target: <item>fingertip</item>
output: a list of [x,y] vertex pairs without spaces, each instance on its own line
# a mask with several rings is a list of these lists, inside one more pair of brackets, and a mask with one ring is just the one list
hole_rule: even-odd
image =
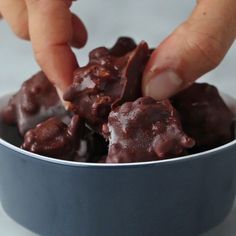
[[68,87],[72,82],[74,70],[78,67],[78,64],[75,56],[69,45],[69,43],[73,35],[72,20],[72,15],[64,1],[53,0],[51,1],[43,0],[39,1],[31,0],[25,0],[27,4],[29,16],[29,26],[31,39],[36,59],[42,69],[53,84],[63,92],[65,92]]
[[72,82],[74,69],[75,70],[78,66],[78,64],[75,55],[70,48],[65,45],[64,46],[60,45],[60,46],[51,47],[47,50],[43,51],[35,52],[36,59],[40,66],[54,86],[58,89],[63,93],[67,90],[68,86],[70,86]]
[[231,46],[235,39],[235,14],[233,16],[231,8],[235,9],[232,4],[235,0],[231,0],[226,3],[218,1],[218,4],[215,4],[210,0],[201,1],[194,10],[191,16],[172,33],[153,53],[146,67],[143,77],[143,82],[142,87],[144,95],[151,96],[157,99],[161,99],[170,97],[179,91],[187,87],[203,75],[218,66]]
[[[175,47],[178,43],[178,40],[176,39],[173,40],[173,35],[170,35],[153,51],[144,71],[142,83],[142,91],[145,96],[149,96],[157,100],[161,100],[169,98],[190,85],[195,81],[191,76],[191,79],[185,77],[185,75],[180,68],[184,64],[181,61],[181,57]],[[171,53],[175,51],[175,54]],[[174,57],[177,55],[179,57]]]
[[23,20],[20,24],[19,22],[18,25],[14,28],[13,29],[14,32],[17,37],[24,40],[30,40],[30,37],[28,27],[27,21],[23,22]]
[[85,26],[81,19],[79,17],[72,13],[72,21],[73,35],[70,43],[72,47],[80,48],[84,47],[86,43],[88,38],[88,34]]
[[61,88],[55,85],[56,90],[59,98],[63,105],[66,110],[68,110],[70,105],[70,102],[66,101],[65,101],[63,97],[64,93],[61,89],[59,89]]
[[28,16],[26,6],[24,1],[22,0],[1,0],[0,3],[1,1],[0,8],[1,6],[0,18],[0,20],[2,16],[7,21],[15,35],[20,38],[25,40],[29,40],[28,20]]
[[149,96],[157,100],[161,100],[169,98],[174,95],[186,86],[184,83],[183,79],[175,72],[171,70],[167,70],[159,73],[150,73],[149,75],[150,77],[143,81],[143,92],[144,96]]

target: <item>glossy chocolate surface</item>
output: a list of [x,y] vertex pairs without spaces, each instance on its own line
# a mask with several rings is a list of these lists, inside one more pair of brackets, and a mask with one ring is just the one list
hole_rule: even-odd
[[24,82],[20,90],[13,96],[9,102],[8,106],[3,110],[3,118],[5,122],[12,125],[17,124],[20,134],[23,135],[30,129],[34,127],[39,123],[49,118],[49,117],[56,116],[60,117],[66,115],[66,112],[60,100],[54,87],[48,80],[43,72],[39,72],[31,78]]
[[80,121],[79,116],[73,116],[69,125],[67,125],[60,120],[59,118],[55,117],[50,118],[47,120],[39,124],[34,128],[30,130],[25,134],[24,139],[24,143],[22,144],[22,148],[31,152],[43,155],[60,159],[68,160],[72,160],[79,145],[80,139],[81,134],[82,136],[83,130],[83,126]]
[[195,84],[174,96],[171,100],[157,101],[149,97],[142,97],[141,90],[141,82],[143,71],[153,49],[149,49],[146,43],[142,42],[138,45],[130,38],[124,37],[118,39],[116,43],[112,48],[100,47],[91,51],[89,55],[89,63],[85,66],[77,69],[74,74],[73,82],[64,95],[65,99],[70,102],[70,109],[74,116],[72,117],[64,108],[53,85],[49,82],[43,72],[39,72],[30,79],[24,82],[19,92],[12,97],[2,113],[4,121],[10,125],[17,125],[21,135],[25,137],[22,148],[35,153],[59,159],[82,162],[116,163],[152,161],[182,156],[189,153],[195,153],[217,147],[233,140],[233,115],[223,101],[215,87],[207,84]]
[[194,145],[194,141],[183,132],[177,113],[168,100],[162,101],[156,101],[149,97],[142,97],[133,102],[128,102],[119,107],[118,107],[111,112],[108,119],[108,125],[104,125],[103,128],[104,135],[109,138],[109,152],[106,161],[108,163],[138,162],[159,160],[179,156],[184,154],[186,149],[190,148]]
[[35,153],[54,158],[73,161],[82,162],[98,162],[102,157],[107,155],[108,144],[104,138],[100,135],[89,129],[85,127],[83,122],[78,118],[80,116],[74,115],[68,125],[61,120],[57,117],[53,117],[39,124],[34,128],[29,130],[24,137],[24,141],[21,147],[26,150]]
[[87,66],[79,68],[75,71],[74,76],[73,83],[64,96],[65,100],[70,101],[72,105],[71,109],[74,113],[79,114],[92,127],[98,127],[107,121],[107,118],[112,108],[126,101],[132,101],[141,96],[141,81],[143,70],[148,58],[149,54],[148,46],[145,42],[141,42],[136,48],[133,40],[123,39],[119,39],[115,46],[110,50],[104,47],[97,48],[92,51],[89,56],[89,62]]
[[173,99],[173,105],[178,111],[180,115],[183,128],[185,132],[196,140],[196,144],[192,150],[193,152],[197,152],[206,150],[214,148],[224,144],[233,140],[234,136],[233,131],[233,114],[226,105],[219,94],[218,90],[213,86],[205,83],[201,84],[195,83],[190,87],[176,95]]

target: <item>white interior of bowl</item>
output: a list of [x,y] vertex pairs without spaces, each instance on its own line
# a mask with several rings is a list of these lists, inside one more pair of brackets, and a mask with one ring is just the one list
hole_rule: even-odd
[[[16,146],[4,140],[0,137],[0,144],[5,146],[10,149],[14,151],[25,155],[29,157],[30,158],[34,158],[58,164],[73,166],[81,166],[86,167],[90,166],[99,167],[106,167],[113,166],[111,167],[133,166],[138,166],[147,165],[160,164],[173,162],[180,161],[184,161],[191,158],[199,158],[202,156],[209,156],[214,153],[230,147],[234,144],[236,148],[236,139],[226,144],[216,148],[202,152],[181,157],[177,157],[175,158],[162,160],[145,162],[129,163],[120,163],[116,164],[102,163],[87,163],[68,161],[51,158],[29,152],[19,148]],[[222,98],[233,113],[235,118],[235,123],[236,121],[236,98],[234,98],[224,93],[221,93]],[[11,94],[7,94],[0,97],[0,112],[2,109],[8,101]],[[0,118],[0,126],[4,125],[3,124]],[[17,135],[14,134],[13,137],[17,138]],[[235,126],[235,136],[236,134],[236,124]]]

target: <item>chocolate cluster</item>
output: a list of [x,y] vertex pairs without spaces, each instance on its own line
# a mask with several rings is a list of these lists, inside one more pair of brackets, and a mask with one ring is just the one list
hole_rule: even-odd
[[39,124],[34,128],[29,130],[24,137],[24,143],[22,144],[22,148],[31,152],[60,159],[69,160],[73,160],[74,154],[79,147],[80,141],[80,137],[83,130],[81,126],[79,116],[73,116],[69,125],[67,125],[56,117],[52,117],[45,121]]
[[42,155],[59,159],[80,162],[96,162],[107,153],[107,143],[105,139],[100,135],[86,128],[84,124],[80,119],[78,115],[74,115],[71,119],[69,124],[67,124],[57,117],[52,117],[45,121],[39,124],[34,128],[29,130],[24,137],[24,141],[21,147],[22,148],[28,151]]
[[149,56],[149,52],[147,44],[143,42],[136,46],[133,40],[126,38],[117,40],[117,42],[114,47],[110,49],[103,47],[98,48],[90,52],[88,65],[77,69],[74,74],[73,83],[65,94],[64,97],[65,100],[71,102],[71,110],[75,113],[80,115],[86,122],[89,126],[100,131],[102,124],[106,122],[111,109],[128,101],[132,101],[141,96],[141,83],[142,73]]
[[24,82],[21,88],[10,100],[8,104],[5,108],[2,113],[3,118],[6,123],[12,125],[17,124],[20,134],[23,135],[30,129],[35,127],[39,123],[53,116],[62,117],[68,115],[64,108],[53,85],[48,80],[43,72],[39,72],[31,78]]
[[3,119],[9,124],[17,124],[19,131],[24,138],[21,148],[35,153],[59,159],[82,162],[119,163],[153,161],[182,156],[191,153],[203,151],[226,143],[235,138],[232,131],[233,121],[233,115],[221,98],[215,87],[205,84],[195,84],[175,96],[169,100],[157,101],[149,97],[142,97],[141,88],[141,82],[143,71],[152,51],[144,41],[137,45],[131,38],[119,38],[113,48],[99,47],[90,52],[88,65],[77,69],[74,73],[73,82],[64,95],[64,99],[70,103],[69,111],[65,110],[54,88],[42,72],[39,73],[23,84],[19,92],[12,97],[3,112]]
[[191,86],[185,90],[179,93],[175,96],[172,99],[173,106],[178,110],[183,127],[186,133],[196,140],[196,144],[191,150],[192,152],[196,152],[208,150],[222,145],[234,139],[233,115],[222,99],[218,91],[214,86],[204,83],[200,84],[196,83]]
[[111,163],[138,162],[159,160],[179,156],[186,154],[186,150],[193,147],[195,143],[195,141],[184,133],[176,111],[168,100],[160,101],[156,101],[149,97],[142,97],[133,102],[128,102],[119,107],[118,107],[111,112],[108,118],[108,123],[102,127],[105,137],[109,138],[109,150],[106,162]]

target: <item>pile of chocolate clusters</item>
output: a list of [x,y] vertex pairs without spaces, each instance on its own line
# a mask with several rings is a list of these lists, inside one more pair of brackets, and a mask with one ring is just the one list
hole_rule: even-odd
[[41,71],[23,84],[19,92],[12,97],[3,112],[3,120],[10,125],[17,125],[20,133],[24,139],[21,148],[39,154],[54,158],[73,161],[84,162],[116,163],[141,162],[159,160],[181,156],[206,150],[225,144],[234,138],[233,129],[233,115],[221,98],[216,88],[207,84],[195,84],[168,100],[157,101],[149,97],[142,97],[141,88],[141,80],[143,71],[152,51],[144,41],[137,45],[131,38],[120,38],[112,48],[99,47],[89,53],[89,62],[86,66],[79,68],[75,71],[72,85],[64,95],[64,99],[70,103],[69,111],[65,110],[54,88]]

